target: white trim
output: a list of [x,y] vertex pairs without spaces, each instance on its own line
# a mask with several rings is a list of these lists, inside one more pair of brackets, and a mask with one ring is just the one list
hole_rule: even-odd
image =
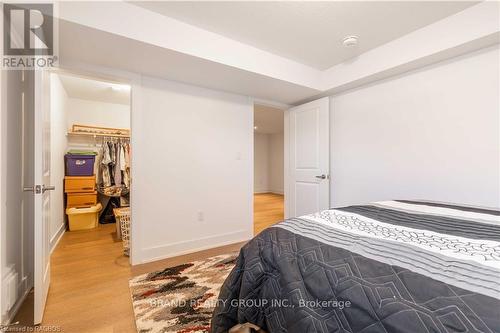
[[249,239],[247,230],[238,230],[240,231],[224,234],[223,234],[185,241],[146,248],[142,249],[142,255],[149,259],[144,259],[139,263],[146,263],[182,255],[201,251],[241,242],[248,241]]
[[291,217],[290,210],[290,160],[289,162],[290,154],[290,109],[286,109],[288,110],[284,110],[284,169],[284,218],[286,219]]
[[66,224],[64,223],[62,223],[57,231],[52,237],[50,240],[50,253],[52,254],[55,249],[62,238],[66,230]]
[[258,105],[265,106],[279,109],[284,110],[288,109],[293,106],[290,105],[278,102],[267,100],[254,97],[253,100],[254,107],[256,105]]
[[254,194],[273,194],[284,195],[284,191],[278,190],[262,190],[260,191],[254,191]]
[[[142,76],[139,74],[105,67],[86,64],[78,62],[73,62],[62,65],[59,69],[57,69],[52,72],[66,74],[105,81],[130,85],[130,121],[131,137],[130,142],[132,147],[136,146],[136,139],[137,135],[134,135],[134,128],[138,128],[133,123],[140,121],[140,117],[139,112],[134,112],[134,110],[139,110],[141,96]],[[141,264],[141,254],[142,250],[140,247],[141,232],[140,223],[132,223],[130,234],[130,252],[129,263],[132,265]],[[134,212],[135,208],[133,197],[135,192],[134,177],[135,173],[134,154],[131,154],[131,180],[130,199],[131,219],[136,221]]]
[[[132,266],[140,263],[143,250],[141,247],[142,231],[140,222],[138,222],[134,201],[134,195],[137,188],[134,181],[136,170],[136,164],[134,161],[134,154],[131,154],[130,159],[130,168],[131,172],[130,177],[130,199],[131,221],[135,221],[131,224],[129,247],[130,245],[129,254],[129,261]],[[140,109],[142,95],[142,76],[139,76],[139,78],[133,81],[131,85],[130,96],[130,124],[131,136],[130,143],[133,150],[137,145],[137,135],[134,134],[140,126],[138,126],[141,118]]]
[[[4,203],[2,194],[5,184],[2,184],[4,168],[3,167],[4,160],[3,153],[3,146],[5,141],[3,137],[4,133],[3,128],[3,117],[5,108],[5,96],[4,91],[5,85],[3,82],[5,78],[4,70],[0,70],[0,282],[3,278],[3,265],[4,247],[5,245],[2,240],[5,235],[3,226],[6,219],[4,217],[5,209],[3,209]],[[0,325],[4,324],[3,317],[3,293],[1,285],[0,287]],[[4,36],[3,35],[3,24],[0,24],[0,35]],[[0,49],[3,55],[3,43],[0,43]],[[3,5],[1,10],[0,8],[0,14],[3,18]]]
[[260,191],[254,191],[254,194],[263,194],[270,193],[270,191],[268,190],[262,190]]

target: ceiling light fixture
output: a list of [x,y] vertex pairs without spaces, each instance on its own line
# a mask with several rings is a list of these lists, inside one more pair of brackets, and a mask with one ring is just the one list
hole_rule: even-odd
[[348,36],[344,38],[342,44],[343,42],[344,47],[348,47],[347,48],[356,46],[358,43],[358,36],[352,35],[353,36]]
[[258,126],[254,126],[254,130],[257,130],[258,128]]

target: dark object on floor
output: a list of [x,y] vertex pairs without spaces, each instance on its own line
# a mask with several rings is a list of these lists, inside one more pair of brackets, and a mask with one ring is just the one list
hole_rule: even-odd
[[99,223],[101,224],[116,223],[115,217],[114,214],[113,209],[118,208],[120,207],[120,203],[119,198],[113,197],[108,201],[108,202],[101,215],[99,219]]

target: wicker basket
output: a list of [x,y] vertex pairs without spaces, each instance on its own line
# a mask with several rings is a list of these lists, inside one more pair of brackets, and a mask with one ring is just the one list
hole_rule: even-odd
[[120,209],[116,216],[120,225],[122,242],[123,242],[124,254],[129,257],[130,247],[130,209]]

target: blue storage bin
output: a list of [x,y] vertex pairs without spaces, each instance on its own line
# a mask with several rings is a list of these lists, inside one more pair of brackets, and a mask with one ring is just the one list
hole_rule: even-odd
[[93,176],[94,172],[95,155],[85,155],[69,154],[65,154],[65,170],[66,176]]

